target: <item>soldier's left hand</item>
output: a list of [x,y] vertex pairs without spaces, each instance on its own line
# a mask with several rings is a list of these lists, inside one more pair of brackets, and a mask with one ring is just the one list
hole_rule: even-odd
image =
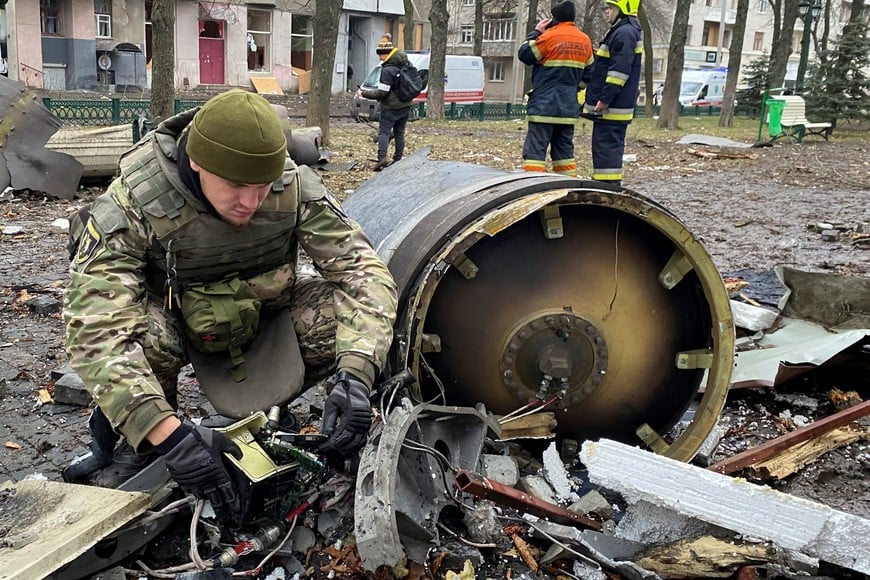
[[368,387],[352,374],[342,370],[331,379],[334,385],[327,398],[324,409],[321,433],[329,437],[318,447],[321,453],[336,455],[341,457],[351,455],[365,444],[372,421],[371,406]]

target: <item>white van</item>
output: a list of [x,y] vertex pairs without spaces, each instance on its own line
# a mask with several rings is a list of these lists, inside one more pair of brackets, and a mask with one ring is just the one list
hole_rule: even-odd
[[688,69],[683,71],[679,99],[680,103],[684,106],[722,106],[727,69],[704,70]]
[[[482,57],[469,55],[446,55],[445,69],[444,98],[445,107],[449,107],[452,102],[460,106],[483,102],[484,89],[484,69]],[[359,88],[350,101],[350,114],[355,119],[378,120],[380,107],[377,101],[364,98]],[[426,51],[406,51],[410,62],[418,69],[424,83],[424,90],[412,103],[426,102],[427,94],[430,53]],[[363,81],[361,88],[374,89],[379,82],[382,64],[378,63]]]

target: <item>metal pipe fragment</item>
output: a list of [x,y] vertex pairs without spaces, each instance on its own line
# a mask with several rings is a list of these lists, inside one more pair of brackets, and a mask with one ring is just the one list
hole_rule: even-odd
[[478,498],[494,501],[495,503],[556,522],[588,529],[600,530],[601,523],[551,503],[529,495],[518,490],[472,472],[464,470],[459,470],[454,477],[454,484],[458,490],[468,493]]

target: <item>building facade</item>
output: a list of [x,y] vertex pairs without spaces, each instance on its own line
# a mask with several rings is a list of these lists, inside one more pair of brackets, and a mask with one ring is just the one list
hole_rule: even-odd
[[[9,0],[0,14],[0,46],[10,78],[35,88],[58,91],[87,90],[114,92],[140,91],[150,86],[152,38],[151,0]],[[272,82],[288,93],[300,90],[312,65],[314,3],[307,0],[229,0],[225,2],[186,0],[175,0],[175,87],[180,90],[206,85],[252,87],[252,83],[262,79],[267,87]],[[334,93],[350,89],[354,76],[360,80],[377,61],[374,48],[384,32],[390,32],[401,45],[403,0],[344,0],[340,21],[332,85]],[[424,22],[415,15],[415,43],[419,49],[426,42]]]
[[[485,2],[482,51],[486,73],[485,101],[521,102],[524,96],[522,92],[524,67],[516,58],[516,48],[536,22],[527,22],[528,2],[521,0],[448,0],[450,16],[448,39],[448,54],[471,54],[473,50],[475,2]],[[684,55],[686,68],[716,68],[728,66],[731,37],[736,17],[737,0],[693,0],[690,10],[688,37]],[[771,53],[774,17],[769,0],[750,0],[741,59],[743,69],[754,59]],[[674,10],[674,4],[666,0],[645,0],[652,21],[653,67],[656,84],[664,81]],[[791,41],[792,49],[786,73],[786,85],[794,84],[797,75],[803,32],[803,20],[799,18]],[[851,11],[851,0],[831,0],[831,39],[837,39]],[[586,5],[600,12],[601,0],[576,0],[578,17],[586,12]],[[549,16],[549,2],[539,2],[538,19]],[[594,47],[602,39],[592,36]],[[810,50],[810,61],[815,59],[814,51]]]

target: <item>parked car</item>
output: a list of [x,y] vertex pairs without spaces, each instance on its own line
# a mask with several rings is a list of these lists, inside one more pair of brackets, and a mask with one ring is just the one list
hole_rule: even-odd
[[[461,55],[447,55],[445,65],[444,100],[445,106],[455,103],[460,106],[483,102],[484,86],[484,68],[481,56]],[[375,120],[379,118],[380,104],[376,101],[363,97],[361,88],[371,89],[375,88],[380,78],[382,64],[378,63],[367,76],[350,101],[350,115],[357,120]],[[430,52],[406,51],[410,61],[418,70],[424,83],[424,88],[420,95],[412,103],[425,102],[427,98]]]

